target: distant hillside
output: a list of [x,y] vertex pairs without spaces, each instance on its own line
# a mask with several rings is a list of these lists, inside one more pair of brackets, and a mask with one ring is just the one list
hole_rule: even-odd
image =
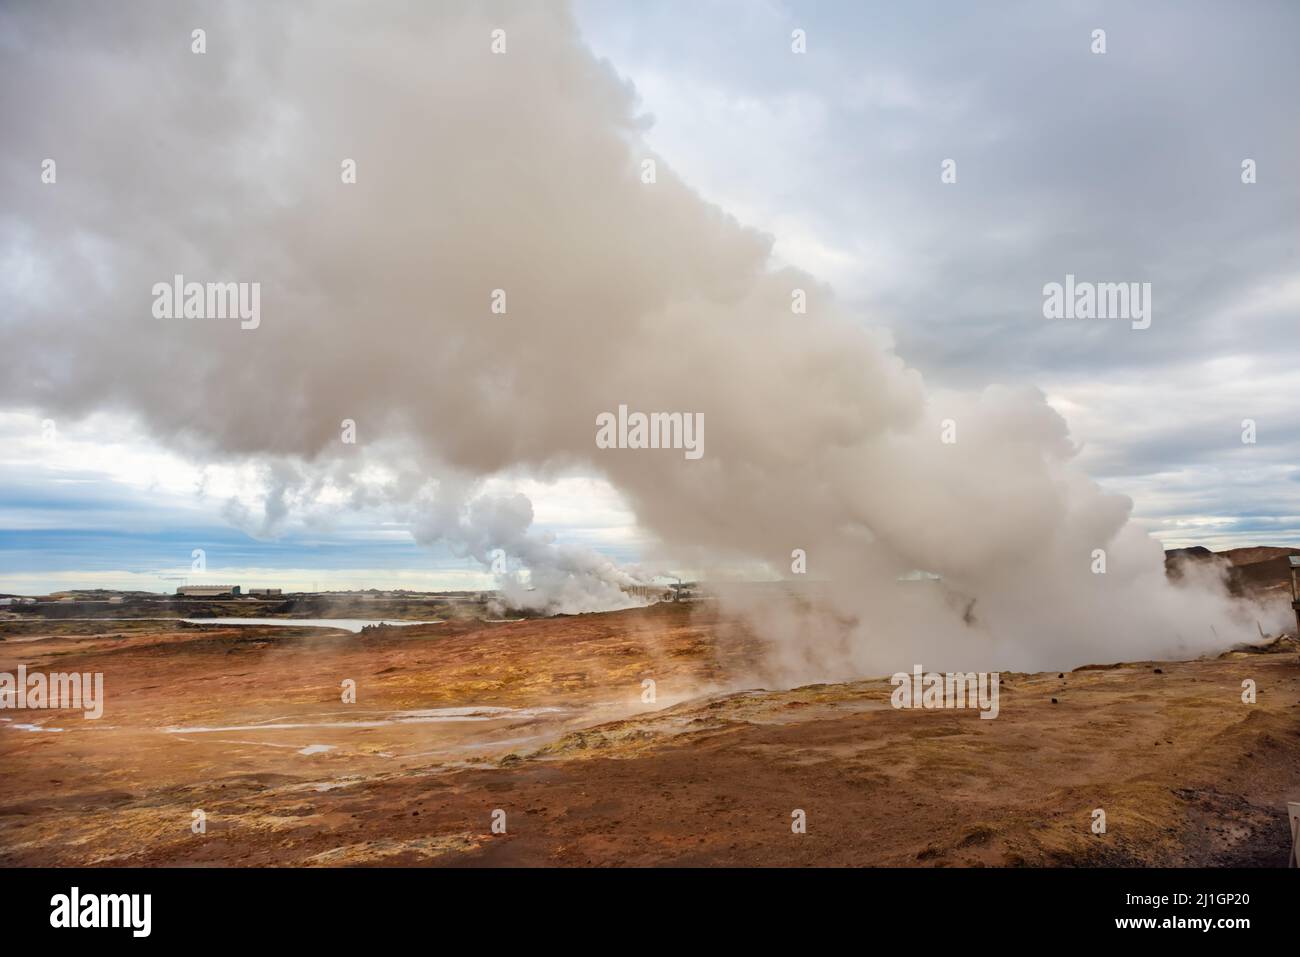
[[1201,545],[1187,548],[1170,549],[1165,551],[1165,560],[1167,568],[1181,560],[1204,560],[1212,558],[1215,553]]
[[1290,574],[1289,557],[1300,555],[1300,548],[1273,546],[1250,546],[1214,552],[1201,546],[1165,551],[1166,573],[1172,578],[1181,578],[1183,563],[1216,561],[1223,564],[1226,570],[1230,589],[1234,594],[1248,594],[1259,597],[1285,593],[1288,598],[1290,593]]
[[1248,565],[1273,560],[1282,560],[1285,566],[1288,556],[1300,555],[1300,549],[1274,546],[1252,546],[1227,550],[1221,553],[1235,565]]

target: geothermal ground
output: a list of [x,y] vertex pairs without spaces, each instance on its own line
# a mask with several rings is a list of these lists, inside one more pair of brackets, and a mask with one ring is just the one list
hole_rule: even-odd
[[[99,721],[68,711],[0,711],[0,865],[1094,865],[1285,865],[1289,840],[1284,801],[1300,794],[1300,661],[1290,638],[1209,660],[1108,664],[1049,674],[1002,674],[1000,717],[981,721],[978,710],[902,711],[890,707],[888,678],[770,692],[752,677],[761,649],[747,631],[707,601],[611,613],[506,622],[458,621],[351,633],[303,627],[191,625],[158,620],[0,622],[0,670],[104,672],[106,705]],[[792,833],[792,810],[806,811],[807,834]],[[1106,834],[1091,833],[1093,809],[1106,811]],[[345,679],[356,681],[356,703],[339,700]],[[645,678],[656,681],[657,702],[641,702]],[[1242,703],[1242,681],[1258,686],[1257,703]],[[492,832],[496,810],[505,811],[505,834]],[[196,809],[206,815],[206,833],[193,832]]]

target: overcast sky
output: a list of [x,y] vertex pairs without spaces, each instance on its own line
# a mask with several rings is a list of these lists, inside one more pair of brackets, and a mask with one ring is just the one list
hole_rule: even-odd
[[[636,91],[651,124],[645,139],[702,196],[773,237],[776,258],[822,277],[866,322],[890,331],[898,352],[935,389],[972,389],[995,383],[1038,386],[1068,422],[1085,470],[1108,488],[1133,497],[1135,515],[1166,545],[1300,544],[1300,118],[1299,7],[1292,3],[678,3],[591,2],[576,6],[582,36]],[[169,590],[186,571],[193,546],[207,549],[212,578],[289,587],[482,587],[491,581],[475,561],[419,546],[390,514],[323,501],[294,501],[272,534],[259,519],[268,479],[253,462],[223,467],[168,450],[131,419],[105,415],[43,427],[43,411],[16,403],[0,411],[0,591],[35,592],[77,584]],[[637,558],[645,541],[634,515],[608,483],[579,475],[550,483],[506,476],[502,487],[527,486],[540,527],[623,560]],[[1152,323],[1144,330],[1123,321],[1044,320],[1043,286],[1069,273],[1084,281],[1152,283]],[[14,297],[18,270],[11,259],[0,278]],[[807,54],[790,54],[794,29],[806,31]],[[956,183],[940,182],[945,159],[956,160]],[[1091,52],[1095,29],[1105,29],[1106,53]],[[1257,183],[1241,182],[1246,159],[1256,162]],[[1246,419],[1255,422],[1256,442],[1241,441]],[[16,147],[0,145],[12,171]]]

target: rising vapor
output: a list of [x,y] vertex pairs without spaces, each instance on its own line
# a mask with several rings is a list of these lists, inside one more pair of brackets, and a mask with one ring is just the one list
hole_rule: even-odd
[[[558,612],[617,606],[637,573],[535,534],[526,498],[484,496],[483,481],[500,474],[600,473],[624,494],[663,560],[686,561],[712,578],[743,562],[788,577],[795,548],[820,586],[793,597],[728,590],[773,645],[773,667],[787,680],[912,667],[1039,668],[1207,650],[1255,634],[1254,611],[1231,604],[1218,584],[1179,588],[1166,582],[1160,545],[1129,522],[1129,499],[1103,491],[1076,468],[1066,424],[1037,391],[993,387],[973,396],[935,392],[811,275],[771,265],[772,241],[698,196],[644,145],[635,89],[585,48],[570,12],[556,5],[422,4],[278,6],[276,4],[10,5],[0,12],[0,107],[7,133],[0,154],[0,249],[7,277],[0,300],[12,374],[0,381],[0,400],[69,417],[110,409],[139,417],[159,439],[194,456],[270,460],[301,486],[328,475],[406,516],[419,542],[443,541],[483,562],[498,547],[531,568],[532,598],[511,578],[510,597]],[[677,451],[597,447],[597,417],[619,407],[686,411],[707,420],[707,453],[695,461]],[[261,320],[154,318],[150,289],[178,274],[202,282],[259,282]],[[380,492],[362,488],[358,475],[381,460],[400,475]],[[43,158],[58,160],[57,186],[39,182]],[[340,443],[341,421],[358,423],[359,447]],[[898,582],[915,568],[942,575],[942,581]],[[206,29],[207,53],[190,52],[194,27]],[[507,53],[491,52],[491,31],[504,30]],[[791,313],[796,289],[807,295],[807,314]],[[643,160],[656,160],[655,183],[642,182]],[[355,161],[355,185],[340,178],[346,160]],[[957,440],[940,440],[947,419]]]

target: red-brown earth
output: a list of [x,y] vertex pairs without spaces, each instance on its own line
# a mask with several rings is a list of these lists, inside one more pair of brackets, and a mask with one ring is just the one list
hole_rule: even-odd
[[[1285,864],[1289,839],[1285,800],[1300,800],[1300,664],[1291,638],[1201,661],[1110,664],[1051,674],[1002,674],[1000,716],[982,721],[977,710],[894,710],[887,678],[763,691],[757,639],[707,601],[611,613],[506,622],[461,621],[351,633],[294,627],[184,625],[173,621],[0,622],[0,670],[103,672],[107,704],[99,721],[66,711],[0,711],[0,825],[0,865],[838,865]],[[341,684],[355,681],[357,702],[341,702]],[[794,810],[806,812],[806,834],[791,831]],[[1106,833],[1092,833],[1096,808],[1106,811]],[[1241,700],[1245,679],[1256,682],[1257,702]],[[644,679],[655,681],[656,702],[642,702]],[[492,832],[495,811],[505,814],[505,833]],[[194,811],[205,814],[206,832],[194,833]]]

